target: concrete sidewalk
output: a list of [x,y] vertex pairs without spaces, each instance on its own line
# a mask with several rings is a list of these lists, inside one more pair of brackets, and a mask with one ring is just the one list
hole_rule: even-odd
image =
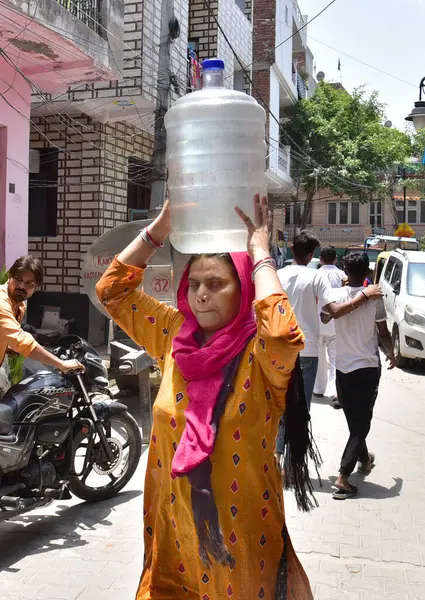
[[[315,435],[324,459],[322,471],[323,489],[316,494],[321,506],[309,516],[296,512],[291,494],[285,495],[288,526],[295,546],[312,582],[316,600],[383,600],[387,598],[401,600],[425,600],[425,510],[424,495],[425,421],[424,374],[409,374],[398,370],[384,373],[370,439],[370,449],[376,453],[376,468],[365,481],[356,476],[360,491],[357,498],[340,502],[333,500],[331,483],[336,475],[347,432],[343,412],[334,410],[323,401],[313,403],[312,414]],[[125,491],[112,501],[90,505],[75,500],[57,503],[12,522],[0,524],[0,600],[134,600],[143,560],[143,493],[143,477],[147,454],[145,452],[136,474]]]
[[425,374],[423,370],[413,375],[399,370],[384,371],[368,446],[376,455],[376,467],[368,477],[354,475],[353,483],[359,487],[358,497],[344,501],[332,500],[332,485],[337,475],[340,457],[348,437],[348,433],[343,412],[335,410],[324,401],[315,400],[312,409],[312,420],[316,439],[325,462],[322,468],[323,488],[316,494],[321,507],[308,516],[295,511],[293,497],[286,497],[287,521],[294,545],[310,577],[316,600],[382,600],[387,597],[402,600],[414,600],[425,599],[425,438]]

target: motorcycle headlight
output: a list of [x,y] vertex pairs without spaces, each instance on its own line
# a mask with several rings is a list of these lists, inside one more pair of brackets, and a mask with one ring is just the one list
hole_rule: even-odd
[[419,327],[425,329],[425,312],[415,307],[407,305],[405,308],[405,312],[404,317],[405,321],[410,325]]

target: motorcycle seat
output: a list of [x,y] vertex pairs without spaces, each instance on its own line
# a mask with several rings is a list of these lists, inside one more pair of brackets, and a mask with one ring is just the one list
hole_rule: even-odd
[[[5,397],[0,402],[0,435],[8,435],[12,429],[12,427],[17,415],[17,411],[18,410],[14,409],[13,403],[8,402],[4,403]],[[16,407],[16,401],[15,404]]]
[[11,388],[0,401],[0,435],[6,435],[11,432],[14,422],[22,419],[25,413],[32,408],[40,404],[40,400],[39,397],[32,395],[25,396],[19,395],[14,396],[14,394]]

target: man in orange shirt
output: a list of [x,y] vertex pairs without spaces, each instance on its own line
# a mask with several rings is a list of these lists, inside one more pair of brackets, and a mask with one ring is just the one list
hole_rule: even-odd
[[41,263],[38,259],[31,256],[23,256],[15,261],[9,272],[9,279],[7,283],[0,286],[0,365],[2,365],[8,352],[14,352],[33,359],[45,365],[55,367],[65,373],[71,370],[82,369],[80,363],[75,360],[61,360],[38,344],[32,335],[22,329],[21,324],[26,308],[25,301],[32,297],[37,288],[41,286],[43,278]]

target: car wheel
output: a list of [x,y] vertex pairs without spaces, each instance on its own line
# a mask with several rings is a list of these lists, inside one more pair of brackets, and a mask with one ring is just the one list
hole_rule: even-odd
[[400,336],[399,331],[396,326],[393,331],[393,341],[394,351],[396,362],[396,367],[401,368],[406,367],[409,360],[402,356],[401,352],[400,343]]

